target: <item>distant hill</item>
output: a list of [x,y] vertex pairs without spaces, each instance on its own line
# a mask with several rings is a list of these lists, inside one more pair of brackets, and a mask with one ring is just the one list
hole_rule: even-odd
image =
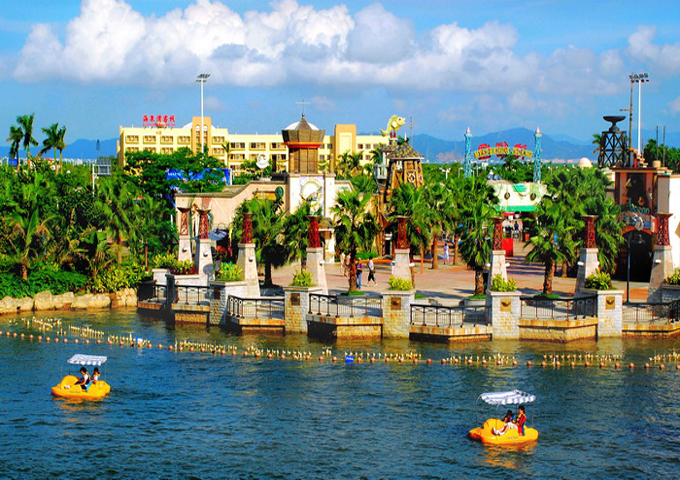
[[[73,159],[83,159],[88,160],[97,158],[96,140],[79,139],[70,144],[69,143],[63,153],[64,158]],[[116,155],[116,146],[117,138],[105,140],[100,140],[100,156],[104,157]],[[0,146],[0,157],[6,157],[9,153],[9,146]],[[53,152],[43,155],[46,157],[53,158]],[[22,149],[21,155],[23,159],[25,153]],[[32,153],[38,152],[34,146]]]

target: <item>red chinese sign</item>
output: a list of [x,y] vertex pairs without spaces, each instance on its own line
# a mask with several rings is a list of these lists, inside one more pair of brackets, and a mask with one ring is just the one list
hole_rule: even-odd
[[175,116],[173,115],[143,115],[143,122],[142,120],[143,127],[176,127]]

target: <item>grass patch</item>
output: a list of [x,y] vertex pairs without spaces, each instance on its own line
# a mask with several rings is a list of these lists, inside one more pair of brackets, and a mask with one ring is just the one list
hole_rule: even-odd
[[482,294],[478,295],[473,295],[468,297],[469,299],[476,300],[486,299],[486,295],[485,294]]
[[426,296],[420,293],[416,292],[415,295],[415,299],[422,299],[426,298]]
[[350,291],[346,292],[343,292],[339,295],[346,296],[356,296],[367,295],[363,292],[361,291]]
[[561,298],[559,295],[555,294],[545,294],[541,293],[534,296],[535,299],[544,299],[557,300]]

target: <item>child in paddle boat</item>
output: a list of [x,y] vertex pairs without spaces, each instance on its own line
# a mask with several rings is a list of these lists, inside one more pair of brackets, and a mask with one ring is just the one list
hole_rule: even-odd
[[[503,427],[499,430],[494,429],[493,433],[500,436],[506,433],[510,429],[518,430],[520,435],[524,435],[524,425],[527,419],[524,406],[519,406],[517,418],[513,422],[510,416],[511,421],[506,423]],[[507,411],[511,416],[512,412]],[[507,413],[506,416],[507,419]]]
[[100,372],[98,367],[94,367],[93,374],[91,379],[91,383],[95,385],[100,378]]
[[[513,414],[512,410],[508,410],[502,420],[504,422],[504,426],[499,430],[494,428],[492,432],[496,435],[501,435],[508,429],[516,429],[516,425],[514,425],[513,420]],[[503,433],[499,433],[502,431]]]
[[86,368],[84,367],[85,366],[81,367],[80,372],[82,376],[74,385],[80,385],[82,389],[86,391],[88,389],[90,381],[90,377],[88,373]]

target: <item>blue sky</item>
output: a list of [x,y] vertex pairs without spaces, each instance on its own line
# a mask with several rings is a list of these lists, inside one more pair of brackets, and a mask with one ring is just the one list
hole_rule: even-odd
[[540,128],[545,133],[562,133],[585,141],[606,127],[601,117],[628,107],[631,72],[649,72],[652,81],[643,86],[643,129],[664,125],[672,132],[680,131],[680,40],[677,28],[680,4],[673,1],[443,1],[420,2],[397,0],[387,3],[323,1],[135,0],[32,0],[28,2],[6,2],[0,14],[0,85],[4,96],[0,130],[7,132],[18,115],[35,112],[37,130],[56,122],[67,126],[67,144],[80,138],[103,139],[118,137],[118,126],[140,125],[143,114],[173,114],[181,125],[200,113],[200,90],[194,79],[199,72],[212,74],[205,86],[205,114],[234,133],[274,133],[299,118],[301,99],[308,100],[307,119],[330,131],[335,123],[356,123],[360,132],[377,132],[392,114],[414,118],[414,133],[427,133],[446,140],[461,140],[467,126],[479,134],[515,127]]

